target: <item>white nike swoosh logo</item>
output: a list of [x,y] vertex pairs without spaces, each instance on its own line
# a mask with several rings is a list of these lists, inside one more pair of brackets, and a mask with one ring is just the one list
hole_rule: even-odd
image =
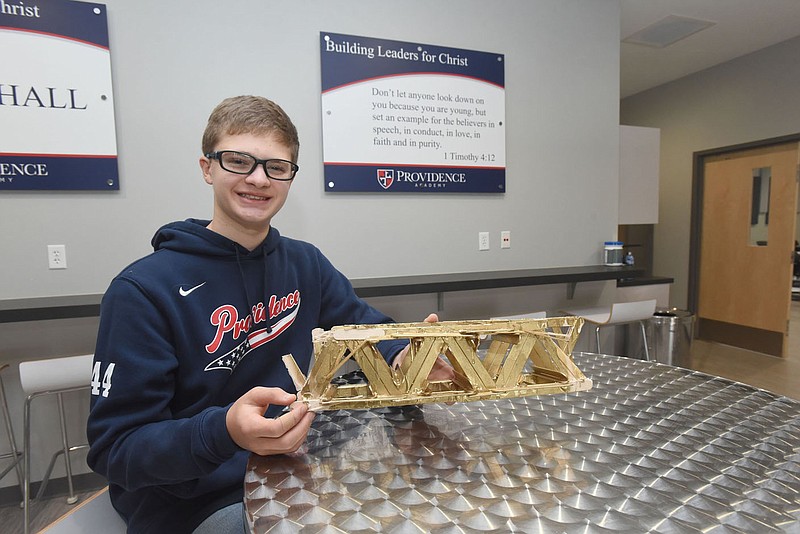
[[187,290],[183,289],[183,287],[179,287],[179,293],[182,297],[186,297],[187,296],[197,289],[205,284],[207,282],[204,282],[200,284]]

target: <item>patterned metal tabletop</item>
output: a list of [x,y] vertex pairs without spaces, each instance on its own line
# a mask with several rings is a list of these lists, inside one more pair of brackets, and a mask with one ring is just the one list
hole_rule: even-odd
[[576,353],[573,359],[595,386],[586,392],[445,405],[436,404],[357,411],[344,410],[318,413],[303,449],[292,456],[251,457],[245,479],[245,508],[250,529],[257,533],[348,533],[593,532],[728,532],[735,533],[800,532],[800,402],[739,383],[685,369],[614,356]]

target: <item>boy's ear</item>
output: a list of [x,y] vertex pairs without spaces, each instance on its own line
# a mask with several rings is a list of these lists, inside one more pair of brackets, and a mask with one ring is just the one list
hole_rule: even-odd
[[211,161],[205,156],[201,156],[199,159],[199,164],[203,175],[203,179],[207,184],[212,185],[213,181],[212,181],[210,169],[211,165]]

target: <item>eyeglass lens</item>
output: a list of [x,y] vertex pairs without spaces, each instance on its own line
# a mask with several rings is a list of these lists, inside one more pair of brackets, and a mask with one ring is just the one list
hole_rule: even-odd
[[[241,174],[250,174],[255,168],[258,163],[257,159],[251,155],[234,151],[222,151],[219,156],[219,160],[222,168],[230,172]],[[271,178],[282,180],[287,180],[293,178],[293,167],[291,163],[287,161],[275,159],[269,159],[263,161],[266,174]]]

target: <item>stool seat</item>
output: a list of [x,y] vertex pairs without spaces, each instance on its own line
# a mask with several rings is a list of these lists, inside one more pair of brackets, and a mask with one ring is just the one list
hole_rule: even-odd
[[31,473],[31,403],[35,398],[46,395],[57,395],[58,412],[61,434],[62,448],[54,453],[39,488],[36,499],[40,498],[43,494],[58,456],[63,453],[69,492],[67,503],[74,504],[77,500],[73,486],[70,453],[80,449],[88,448],[88,444],[70,446],[67,434],[63,398],[64,393],[85,389],[89,389],[91,381],[93,354],[26,361],[19,364],[20,383],[23,391],[26,395],[24,406],[23,484],[24,534],[28,534],[30,527],[30,505],[32,500],[30,495]]
[[509,320],[532,319],[541,319],[546,318],[546,311],[538,311],[536,312],[532,312],[520,314],[503,316],[493,317],[490,319],[495,320]]
[[49,359],[21,362],[19,368],[21,387],[26,394],[44,393],[50,391],[84,387],[90,384],[93,355],[84,355]]
[[582,317],[586,323],[592,324],[595,328],[595,335],[598,354],[601,352],[599,331],[601,327],[618,325],[630,323],[639,323],[641,328],[645,359],[650,360],[644,321],[649,319],[653,316],[657,302],[655,298],[651,300],[615,303],[609,306],[582,308],[563,310],[566,314]]
[[597,324],[608,324],[611,317],[611,307],[596,307],[592,308],[585,308],[565,310],[562,312],[569,315],[578,316],[584,318],[585,321]]

